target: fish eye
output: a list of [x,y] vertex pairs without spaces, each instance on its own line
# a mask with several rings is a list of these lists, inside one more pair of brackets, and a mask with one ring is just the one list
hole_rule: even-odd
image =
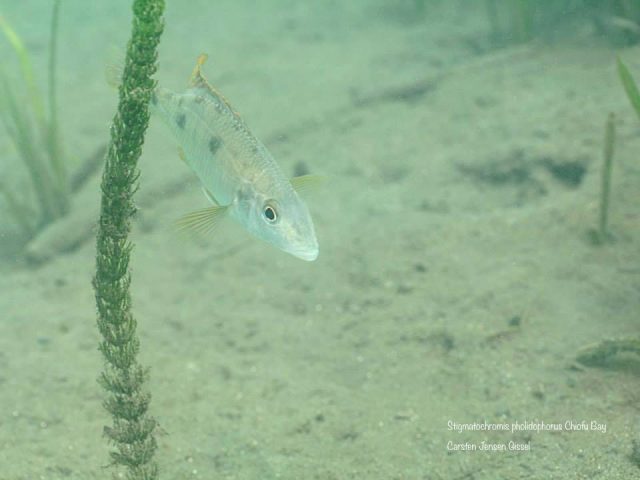
[[266,220],[270,223],[274,223],[277,221],[278,217],[275,209],[272,205],[266,204],[263,210],[263,215]]

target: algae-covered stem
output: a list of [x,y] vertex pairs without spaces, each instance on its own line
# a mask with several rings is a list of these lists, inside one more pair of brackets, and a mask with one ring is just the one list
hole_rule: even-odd
[[119,91],[119,104],[111,128],[111,139],[107,153],[101,188],[102,192],[101,207],[97,238],[97,268],[93,283],[98,313],[98,327],[102,336],[99,348],[105,358],[105,368],[98,380],[107,392],[104,405],[113,417],[112,427],[105,427],[104,433],[116,448],[110,453],[113,464],[127,468],[126,478],[138,480],[158,479],[158,467],[153,459],[157,446],[154,434],[156,420],[148,414],[150,395],[143,389],[148,371],[137,362],[139,342],[136,332],[136,322],[131,312],[129,259],[133,247],[128,239],[131,218],[135,211],[133,200],[138,178],[137,162],[140,155],[149,118],[148,105],[155,83],[152,77],[156,70],[157,48],[163,29],[164,0],[134,0],[132,33],[127,48],[123,76]]

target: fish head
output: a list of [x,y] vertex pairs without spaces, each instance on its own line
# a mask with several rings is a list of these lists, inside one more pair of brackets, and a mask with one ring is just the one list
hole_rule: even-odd
[[244,208],[240,208],[241,221],[250,232],[259,238],[294,256],[307,261],[314,261],[318,256],[319,248],[312,219],[307,206],[294,190],[290,188],[278,193],[271,191],[267,193],[262,193],[254,191],[245,196]]

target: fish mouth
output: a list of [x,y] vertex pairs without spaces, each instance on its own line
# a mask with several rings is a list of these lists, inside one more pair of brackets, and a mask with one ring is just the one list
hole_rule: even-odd
[[294,256],[303,260],[311,262],[316,260],[319,254],[319,249],[317,244],[310,246],[301,248],[297,248],[288,250],[288,252]]
[[295,233],[291,235],[287,247],[283,249],[297,258],[310,262],[316,260],[319,254],[319,246],[312,224],[309,218],[309,222],[301,222],[299,226],[306,227],[296,229]]

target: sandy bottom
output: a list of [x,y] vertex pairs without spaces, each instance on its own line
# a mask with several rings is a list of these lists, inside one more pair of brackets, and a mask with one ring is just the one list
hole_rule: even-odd
[[[604,338],[637,336],[640,305],[640,163],[640,127],[615,76],[614,51],[586,30],[574,37],[511,48],[490,48],[483,12],[433,10],[422,19],[411,16],[410,2],[259,2],[261,7],[203,0],[169,4],[161,50],[160,84],[180,91],[200,51],[211,55],[205,70],[287,171],[303,168],[329,176],[329,184],[308,199],[322,250],[315,263],[301,262],[249,237],[239,226],[228,223],[210,239],[185,243],[171,233],[170,224],[179,215],[207,204],[162,125],[152,122],[141,162],[141,211],[134,228],[133,299],[142,347],[140,361],[151,368],[152,413],[161,423],[158,457],[163,478],[286,479],[508,479],[640,478],[630,456],[638,425],[638,358],[623,357],[598,370],[575,365],[577,351]],[[94,245],[91,239],[70,253],[58,254],[37,267],[12,258],[0,264],[0,479],[105,479],[108,447],[100,432],[109,421],[96,380],[101,368],[93,293]],[[60,45],[60,100],[67,148],[80,159],[106,141],[116,97],[104,83],[104,65],[129,36],[129,2],[63,2]],[[597,215],[604,124],[608,113],[615,112],[618,126],[611,217],[615,243],[595,248],[587,239]],[[48,16],[34,0],[3,8],[34,54],[36,68],[45,72]],[[529,422],[563,425],[561,431],[456,431],[454,424],[496,425]],[[75,215],[97,209],[96,180],[89,184]],[[7,137],[0,137],[0,150],[18,176],[21,168]],[[637,47],[620,52],[640,79]],[[507,451],[482,451],[484,445],[504,445]]]

